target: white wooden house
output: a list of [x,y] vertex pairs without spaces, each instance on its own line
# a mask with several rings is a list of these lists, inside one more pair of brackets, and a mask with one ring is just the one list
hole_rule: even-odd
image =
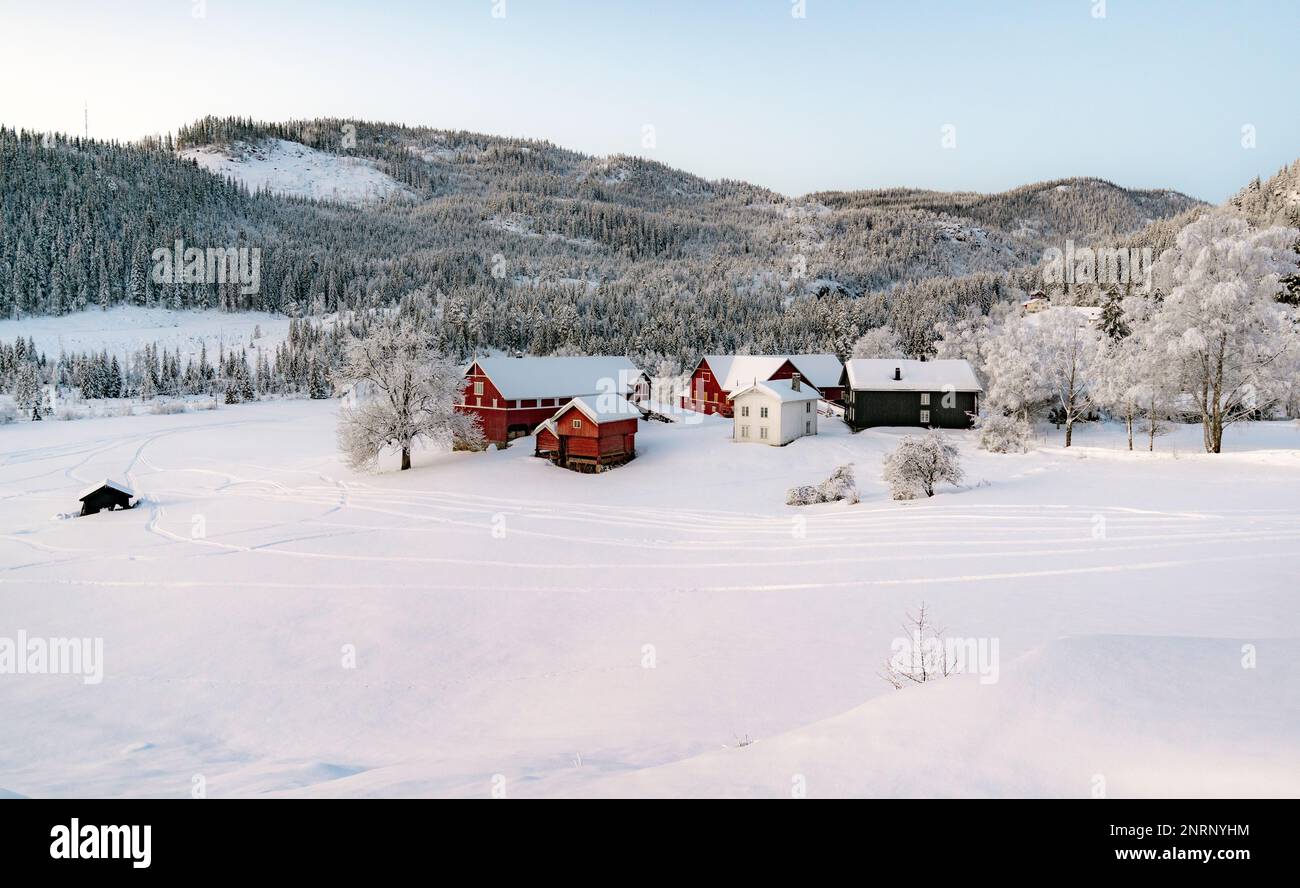
[[783,446],[800,437],[817,433],[819,390],[803,382],[799,374],[794,374],[788,379],[757,381],[736,390],[731,394],[733,408],[734,440],[743,443],[755,443]]

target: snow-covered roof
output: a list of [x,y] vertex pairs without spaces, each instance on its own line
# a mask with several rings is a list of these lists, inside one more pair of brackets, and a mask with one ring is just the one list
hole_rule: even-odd
[[707,362],[714,378],[722,389],[727,392],[758,380],[765,380],[778,370],[787,358],[783,356],[711,355],[704,355],[703,360]]
[[806,354],[802,355],[705,355],[703,360],[707,362],[715,378],[723,390],[729,392],[742,386],[769,379],[786,361],[790,361],[805,379],[820,387],[833,387],[838,385],[843,365],[834,354]]
[[[970,362],[962,359],[924,361],[898,358],[894,359],[850,359],[845,365],[850,388],[855,390],[896,391],[924,391],[935,392],[949,390],[967,392],[983,392]],[[896,369],[901,370],[901,380],[894,379]]]
[[731,393],[731,398],[735,400],[750,392],[756,391],[765,393],[783,402],[799,402],[820,399],[820,394],[816,388],[809,384],[801,384],[799,391],[794,389],[789,380],[771,380],[749,384]]
[[571,408],[576,408],[593,422],[598,423],[640,418],[642,414],[630,401],[616,395],[600,395],[602,396],[573,398],[553,414],[549,421],[553,423]]
[[606,392],[629,393],[636,387],[641,371],[626,356],[549,356],[545,357],[483,357],[474,361],[506,400],[596,395]]
[[78,500],[83,500],[100,489],[105,487],[122,493],[132,498],[136,495],[132,489],[124,484],[106,478],[101,481],[97,482],[82,490],[78,496]]
[[819,388],[838,387],[843,369],[843,365],[838,356],[831,354],[803,354],[787,356],[804,378]]

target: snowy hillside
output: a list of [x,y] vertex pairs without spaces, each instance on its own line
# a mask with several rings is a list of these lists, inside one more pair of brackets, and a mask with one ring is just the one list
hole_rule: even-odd
[[[0,794],[189,796],[197,774],[210,796],[383,795],[511,796],[660,794],[788,796],[798,774],[811,795],[1091,795],[1101,774],[1108,795],[1299,795],[1300,726],[1294,704],[1300,616],[1295,604],[1295,565],[1300,555],[1300,430],[1282,422],[1233,427],[1223,456],[1200,454],[1199,428],[1177,428],[1154,455],[1123,451],[1118,429],[1084,427],[1067,453],[1056,438],[1024,456],[977,452],[969,433],[951,433],[966,462],[967,484],[920,502],[890,502],[880,481],[880,461],[902,432],[882,429],[851,436],[835,423],[782,449],[731,444],[726,423],[641,424],[636,461],[602,476],[569,473],[532,458],[529,438],[504,451],[417,456],[413,471],[359,476],[341,465],[334,446],[335,401],[280,401],[180,415],[16,424],[0,428],[0,635],[102,637],[103,682],[50,674],[6,682],[0,733]],[[996,683],[964,675],[895,692],[878,675],[904,620],[923,601],[952,637],[997,639],[1001,661]],[[864,501],[796,509],[783,504],[788,486],[815,482],[852,461]],[[138,509],[59,521],[81,488],[110,476],[143,494]],[[1257,648],[1257,666],[1243,669],[1243,644]]]
[[254,143],[235,142],[227,146],[212,145],[182,149],[180,155],[219,175],[236,179],[253,191],[264,190],[286,196],[331,200],[354,204],[371,203],[393,197],[411,196],[403,185],[377,169],[373,160],[323,152],[296,142],[273,138]]
[[586,795],[789,797],[793,781],[800,780],[809,796],[862,797],[1087,797],[1097,788],[1110,797],[1293,797],[1300,793],[1300,776],[1289,764],[1300,751],[1300,714],[1290,700],[1300,682],[1300,642],[1294,639],[1259,639],[1260,664],[1255,671],[1240,668],[1242,639],[1127,636],[1076,636],[1049,641],[1007,664],[996,685],[982,686],[976,676],[963,676],[876,698],[851,711],[743,748],[714,751],[685,761],[609,777],[574,789]]

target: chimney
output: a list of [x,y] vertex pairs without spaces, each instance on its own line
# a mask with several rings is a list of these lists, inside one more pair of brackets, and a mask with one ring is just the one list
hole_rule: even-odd
[[801,377],[798,372],[793,372],[790,378],[790,384],[793,391],[800,391],[800,381]]
[[895,381],[901,381],[902,377],[901,376],[901,368],[896,366],[894,373],[894,377],[893,377]]

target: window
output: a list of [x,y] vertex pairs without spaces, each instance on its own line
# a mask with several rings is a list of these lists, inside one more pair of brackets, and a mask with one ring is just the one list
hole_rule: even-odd
[[930,406],[930,393],[921,393],[920,398],[920,402],[921,406],[926,407]]
[[581,429],[582,425],[581,419],[576,418],[572,420],[572,429]]
[[743,417],[747,417],[750,415],[749,410],[751,409],[746,405],[741,407],[741,414]]
[[811,402],[805,402],[805,412],[806,414],[811,412]]
[[760,407],[760,418],[768,418],[769,414],[769,408],[765,406]]
[[475,381],[473,385],[473,393],[477,396],[482,396],[484,393],[484,385],[482,381]]
[[760,439],[768,439],[768,428],[765,426],[760,427]]
[[811,434],[811,422],[806,420],[805,425],[805,434]]
[[741,425],[741,438],[748,438],[750,429],[749,425]]
[[930,410],[920,410],[920,422],[923,424],[929,424],[930,420]]

